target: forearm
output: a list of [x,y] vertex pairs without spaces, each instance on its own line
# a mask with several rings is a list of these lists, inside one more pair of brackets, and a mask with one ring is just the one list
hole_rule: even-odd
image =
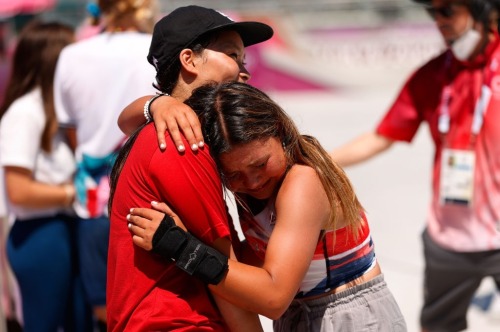
[[[152,238],[153,251],[166,259],[174,259],[177,266],[188,273],[193,275],[210,284],[211,291],[235,305],[246,310],[264,315],[273,319],[280,317],[292,300],[298,287],[297,281],[302,279],[303,274],[292,276],[288,273],[280,275],[271,271],[283,271],[290,267],[290,263],[279,262],[269,265],[274,266],[272,270],[265,267],[261,268],[240,263],[232,259],[228,260],[227,250],[217,245],[217,240],[215,246],[217,250],[204,244],[200,241],[176,226],[172,218],[166,215]],[[234,253],[230,256],[234,259]]]
[[281,281],[275,278],[271,272],[265,269],[244,264],[233,260],[229,260],[229,271],[223,280],[216,285],[209,285],[209,290],[237,306],[249,311],[263,315],[271,319],[277,319],[286,311],[294,297],[295,293],[291,292],[285,280]]
[[223,299],[215,294],[213,294],[216,303],[227,325],[231,331],[244,332],[256,332],[263,331],[258,315],[254,313],[239,308]]
[[360,163],[369,159],[388,149],[392,145],[393,141],[374,132],[370,132],[362,135],[342,146],[331,151],[330,155],[334,161],[343,167],[354,165]]
[[53,185],[35,181],[31,176],[11,169],[7,168],[5,172],[6,188],[7,194],[9,199],[13,204],[27,208],[40,208],[63,207],[69,206],[73,202],[75,194],[75,190],[72,184],[57,185]]
[[144,104],[154,96],[149,95],[148,96],[144,96],[137,99],[127,106],[125,108],[120,114],[118,120],[118,125],[121,131],[127,135],[131,135],[136,129],[146,122],[144,115]]

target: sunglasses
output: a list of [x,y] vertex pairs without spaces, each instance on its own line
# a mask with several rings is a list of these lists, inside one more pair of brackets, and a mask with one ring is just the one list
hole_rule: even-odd
[[449,18],[453,17],[456,13],[458,4],[451,3],[443,6],[438,7],[430,6],[426,6],[426,9],[430,16],[434,19],[439,15],[440,17],[449,19]]

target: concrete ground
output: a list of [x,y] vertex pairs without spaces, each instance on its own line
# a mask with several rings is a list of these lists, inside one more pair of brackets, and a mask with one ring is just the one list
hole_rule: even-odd
[[[406,319],[409,332],[419,332],[418,316],[422,300],[423,257],[421,251],[420,235],[423,229],[426,212],[430,194],[430,171],[433,149],[427,134],[427,127],[422,127],[412,145],[404,144],[397,144],[390,150],[366,163],[346,169],[349,176],[368,215],[376,247],[376,252],[389,286],[395,296]],[[303,93],[271,94],[295,120],[302,132],[316,136],[328,151],[340,145],[360,134],[373,128],[390,104],[399,87],[392,85],[379,88],[363,89],[356,92],[334,93]],[[495,332],[500,330],[500,297],[497,297],[487,312],[480,310],[478,306],[471,306],[468,316],[470,332]],[[481,286],[478,295],[490,295],[493,289],[493,282],[487,279]],[[272,331],[272,322],[263,316],[262,320],[266,331]]]

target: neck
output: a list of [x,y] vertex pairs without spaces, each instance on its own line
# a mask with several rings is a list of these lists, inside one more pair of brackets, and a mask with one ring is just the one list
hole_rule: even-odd
[[187,87],[182,83],[178,83],[172,91],[171,96],[182,102],[183,102],[190,97],[193,90]]

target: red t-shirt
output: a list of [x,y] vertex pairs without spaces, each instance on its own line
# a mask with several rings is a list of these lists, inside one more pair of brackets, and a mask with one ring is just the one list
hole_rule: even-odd
[[[467,252],[500,249],[500,43],[498,37],[488,45],[484,54],[479,56],[472,62],[460,62],[448,51],[431,60],[416,71],[408,80],[394,103],[377,128],[379,134],[391,139],[410,142],[423,121],[427,122],[435,147],[433,174],[433,197],[429,211],[427,223],[429,233],[434,240],[442,246],[456,251]],[[473,198],[471,206],[444,205],[440,202],[439,191],[442,152],[444,147],[462,150],[472,150],[476,158],[473,188]],[[484,117],[483,124],[477,137],[473,135],[471,129],[475,106],[483,84],[489,87],[492,93]],[[444,135],[439,132],[438,123],[445,87],[449,87],[450,93],[449,109],[450,121],[449,131]]]
[[156,255],[135,246],[127,226],[126,217],[131,207],[149,207],[152,200],[165,202],[178,214],[192,234],[208,244],[212,244],[216,239],[229,236],[234,229],[229,226],[222,185],[214,162],[207,147],[194,154],[189,148],[182,156],[178,153],[172,140],[167,134],[167,149],[163,152],[159,150],[154,126],[151,124],[146,126],[138,136],[122,170],[115,191],[110,219],[111,224],[108,259],[107,296],[108,331],[158,331],[162,330],[197,331],[225,331],[226,327],[208,292],[205,284],[175,267],[174,263],[161,259]]

